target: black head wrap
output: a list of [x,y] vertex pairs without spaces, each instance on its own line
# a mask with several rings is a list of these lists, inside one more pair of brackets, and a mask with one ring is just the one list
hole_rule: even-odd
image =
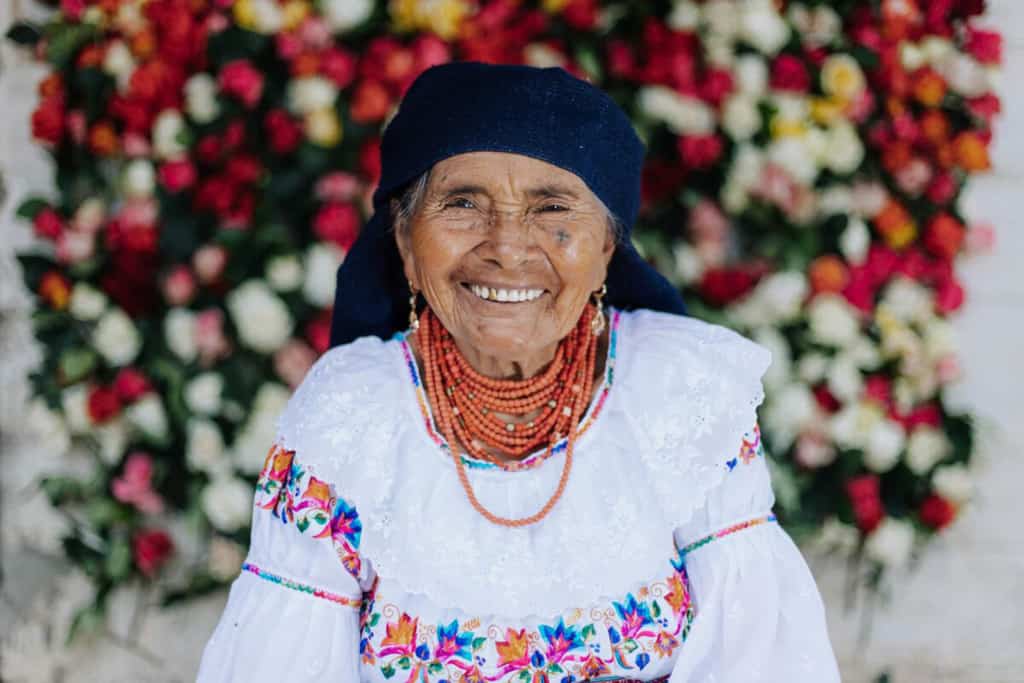
[[440,161],[455,155],[476,151],[510,152],[539,159],[576,174],[621,222],[625,229],[609,265],[606,302],[621,309],[643,308],[684,315],[686,309],[677,290],[636,252],[629,238],[640,202],[640,182],[644,149],[625,113],[602,91],[560,69],[456,62],[429,68],[412,84],[384,133],[381,146],[381,179],[373,198],[374,212],[339,269],[331,333],[331,346],[344,344],[366,335],[387,338],[408,326],[409,292],[391,225],[389,203],[398,191]]

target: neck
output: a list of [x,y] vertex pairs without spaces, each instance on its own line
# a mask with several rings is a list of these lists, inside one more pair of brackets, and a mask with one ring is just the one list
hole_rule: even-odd
[[472,368],[482,375],[495,379],[511,379],[520,380],[530,378],[541,373],[553,360],[558,347],[557,343],[535,350],[527,355],[517,358],[510,358],[491,355],[474,348],[468,348],[456,340],[456,345],[463,356]]

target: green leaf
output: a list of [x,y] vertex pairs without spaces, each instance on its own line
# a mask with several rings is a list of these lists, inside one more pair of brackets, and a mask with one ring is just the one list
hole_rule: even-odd
[[411,667],[411,659],[407,656],[402,656],[395,662],[400,669],[407,670]]
[[86,635],[94,632],[104,623],[104,613],[103,608],[99,605],[92,605],[81,608],[74,615],[68,634],[66,644],[70,644],[77,636],[81,634]]
[[369,621],[369,625],[371,628],[375,626],[379,623],[381,615],[380,613],[374,613]]
[[479,650],[487,641],[487,638],[483,637],[478,637],[473,639],[471,647],[474,652]]
[[18,207],[16,213],[20,217],[29,220],[34,220],[38,213],[49,206],[49,202],[41,198],[31,198],[22,202]]
[[639,645],[634,638],[630,638],[624,642],[623,646],[627,652],[631,653],[638,649]]
[[428,666],[428,671],[432,674],[438,674],[443,671],[443,667],[441,663],[436,661],[432,661]]
[[652,613],[655,620],[661,616],[661,609],[659,604],[656,599],[652,604]]
[[96,353],[89,348],[73,347],[64,349],[60,355],[58,363],[62,381],[67,384],[73,384],[86,377],[95,369],[98,359]]
[[382,666],[381,671],[385,678],[389,679],[394,676],[396,672],[393,666],[389,664]]
[[123,538],[117,540],[112,546],[110,551],[105,560],[105,571],[112,581],[118,582],[127,577],[131,570],[132,564],[132,552],[128,540]]
[[32,24],[27,22],[19,22],[12,25],[6,34],[7,38],[18,45],[27,46],[33,46],[37,44],[42,37],[42,35],[38,28]]
[[588,623],[587,625],[583,627],[581,634],[584,641],[587,641],[595,635],[595,628],[592,623]]

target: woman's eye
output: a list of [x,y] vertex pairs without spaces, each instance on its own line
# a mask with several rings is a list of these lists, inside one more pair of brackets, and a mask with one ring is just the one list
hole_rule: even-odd
[[455,208],[470,209],[475,208],[475,204],[470,200],[466,198],[456,198],[444,204],[446,208]]
[[549,204],[541,207],[540,210],[542,212],[564,212],[569,210],[568,206],[560,204]]

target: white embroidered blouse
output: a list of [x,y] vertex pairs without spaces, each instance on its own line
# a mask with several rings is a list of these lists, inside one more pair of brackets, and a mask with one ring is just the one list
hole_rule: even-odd
[[[770,362],[770,352],[730,330],[689,318],[639,311],[614,313],[604,381],[581,424],[569,485],[548,518],[520,530],[494,526],[473,510],[459,484],[446,444],[435,430],[414,360],[402,334],[386,342],[370,337],[328,351],[315,365],[288,404],[257,486],[250,551],[203,656],[199,683],[283,681],[569,683],[630,680],[681,683],[829,683],[839,680],[818,592],[802,556],[772,515],[773,498],[755,413],[763,396],[760,379]],[[468,460],[470,480],[481,502],[499,516],[520,517],[534,513],[552,495],[562,467],[564,444],[545,459],[542,452],[508,467]]]

